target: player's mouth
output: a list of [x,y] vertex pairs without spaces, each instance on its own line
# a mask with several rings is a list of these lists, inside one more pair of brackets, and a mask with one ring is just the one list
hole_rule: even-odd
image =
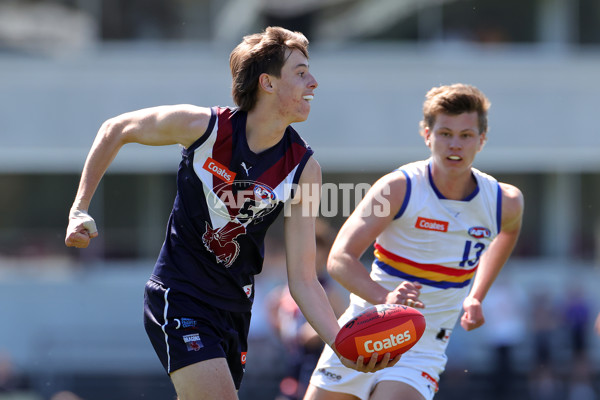
[[461,161],[462,159],[462,157],[455,155],[451,155],[446,158],[452,161]]
[[313,100],[314,96],[315,95],[306,95],[302,97],[304,98],[303,99],[309,102]]

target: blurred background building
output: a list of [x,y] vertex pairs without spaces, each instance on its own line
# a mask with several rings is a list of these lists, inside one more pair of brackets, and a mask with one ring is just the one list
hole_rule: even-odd
[[[417,131],[425,92],[434,85],[462,82],[478,85],[492,100],[489,139],[474,166],[521,188],[527,201],[523,230],[514,254],[501,275],[502,282],[486,310],[495,326],[511,326],[510,331],[482,329],[467,334],[458,326],[450,343],[448,371],[442,378],[439,399],[490,399],[497,366],[507,366],[510,385],[494,394],[514,399],[590,399],[599,397],[600,339],[593,335],[592,322],[600,308],[600,126],[596,118],[600,110],[600,2],[594,0],[15,0],[0,0],[0,355],[0,393],[19,393],[22,399],[48,399],[71,391],[85,399],[173,399],[173,391],[142,329],[142,290],[159,250],[175,190],[175,178],[180,152],[176,146],[160,148],[125,147],[108,171],[90,209],[98,223],[101,236],[86,250],[67,249],[63,243],[68,213],[87,152],[101,123],[114,115],[139,108],[164,104],[231,105],[228,54],[244,35],[274,24],[305,32],[311,41],[311,69],[319,83],[309,120],[296,127],[313,148],[324,171],[324,183],[373,183],[379,176],[406,162],[429,155]],[[253,322],[254,355],[249,352],[247,377],[240,393],[241,399],[271,399],[278,391],[283,352],[267,328],[259,298]],[[286,279],[280,259],[268,259],[259,283],[264,294]],[[327,203],[321,211],[336,229],[348,213],[331,213]],[[342,192],[329,191],[330,202],[342,202]],[[520,317],[503,323],[502,317]]]

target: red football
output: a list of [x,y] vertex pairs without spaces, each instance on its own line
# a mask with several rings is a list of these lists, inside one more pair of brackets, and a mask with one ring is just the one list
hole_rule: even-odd
[[355,362],[360,355],[364,356],[364,363],[368,362],[372,353],[377,352],[379,362],[388,351],[392,358],[407,351],[414,346],[424,333],[426,324],[424,316],[417,309],[403,305],[391,304],[380,304],[368,308],[342,326],[335,339],[335,348],[343,356]]

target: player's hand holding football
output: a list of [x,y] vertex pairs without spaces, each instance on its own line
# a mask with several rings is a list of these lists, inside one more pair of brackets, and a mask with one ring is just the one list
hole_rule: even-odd
[[404,305],[415,308],[425,308],[425,306],[419,299],[420,294],[420,290],[422,286],[419,282],[415,282],[404,281],[399,285],[392,291],[387,294],[385,304],[397,304]]
[[383,357],[380,362],[377,362],[378,357],[378,353],[373,353],[369,359],[368,363],[364,364],[364,358],[362,355],[358,357],[355,363],[349,359],[344,357],[336,350],[335,345],[332,345],[331,347],[340,359],[343,365],[349,368],[356,370],[360,372],[369,373],[375,372],[394,365],[400,360],[402,354],[398,354],[394,359],[390,359],[390,353],[386,353]]
[[463,305],[464,313],[461,318],[460,322],[462,327],[467,331],[469,331],[477,328],[484,324],[485,320],[483,314],[482,306],[480,301],[472,297],[468,297],[464,300]]
[[69,217],[69,222],[65,240],[65,244],[70,247],[84,248],[88,247],[91,239],[98,236],[96,225],[94,220],[87,212],[79,210],[71,210]]

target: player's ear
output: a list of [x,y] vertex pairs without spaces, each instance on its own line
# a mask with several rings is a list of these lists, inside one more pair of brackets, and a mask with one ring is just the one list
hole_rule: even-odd
[[481,151],[483,148],[487,140],[487,137],[486,132],[484,132],[480,134],[479,137],[480,140],[479,147],[478,151]]
[[270,75],[265,73],[262,73],[259,77],[259,86],[265,91],[269,93],[273,93],[273,84],[272,79]]
[[423,134],[427,147],[430,147],[430,138],[431,132],[428,126],[423,129]]

